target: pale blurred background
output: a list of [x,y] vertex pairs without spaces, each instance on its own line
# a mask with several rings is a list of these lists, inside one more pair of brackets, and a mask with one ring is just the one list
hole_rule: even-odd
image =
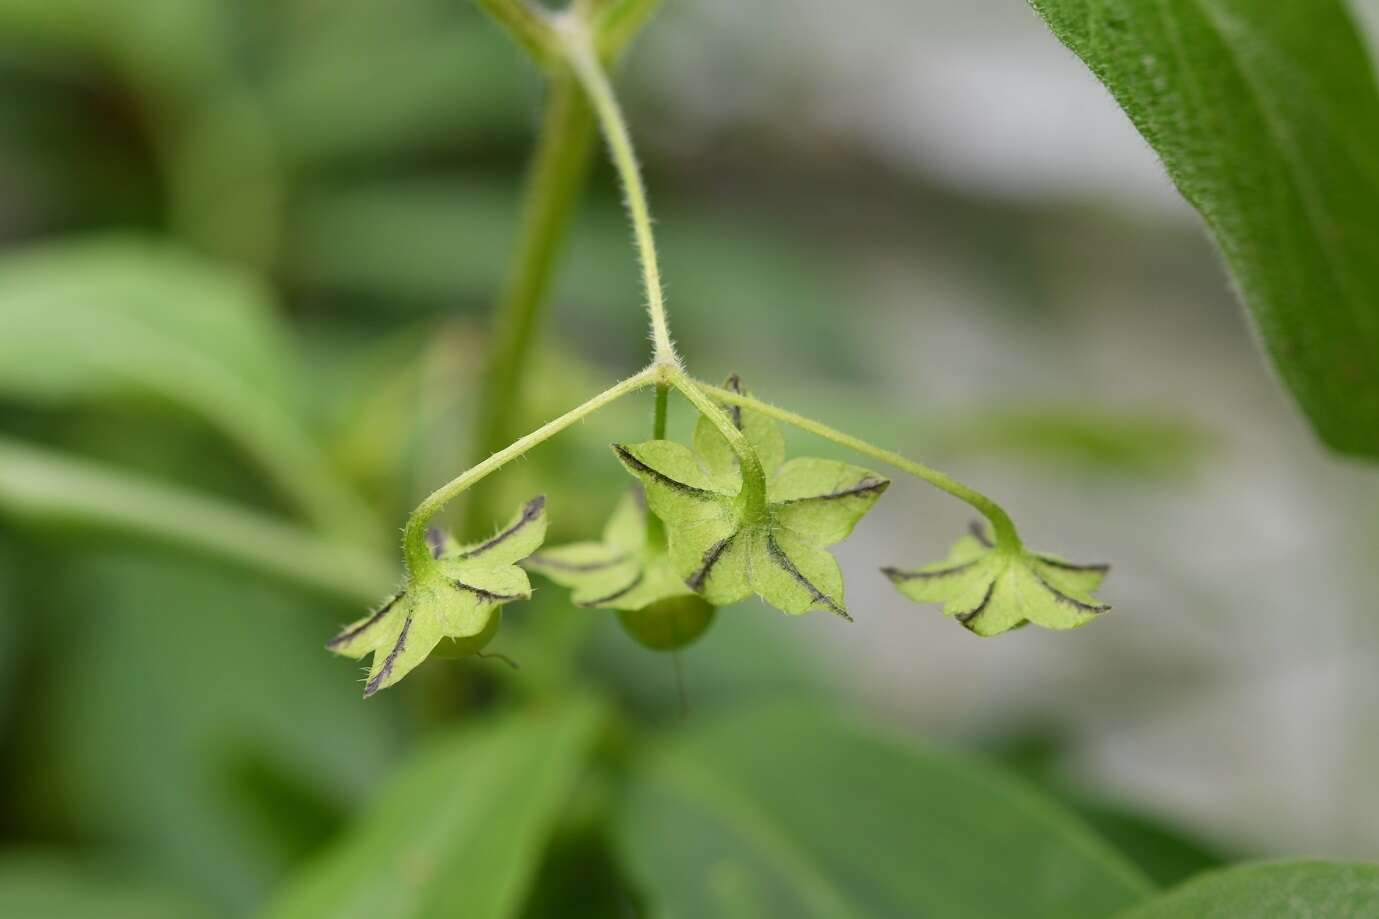
[[[1003,501],[1034,547],[1112,566],[1105,619],[1069,635],[1027,629],[986,641],[896,594],[875,568],[939,559],[971,514],[927,486],[900,480],[840,553],[856,623],[784,617],[753,603],[734,609],[683,659],[692,707],[710,709],[748,692],[842,692],[922,738],[991,752],[1061,793],[1114,832],[1167,842],[1161,877],[1182,863],[1275,854],[1371,857],[1379,844],[1379,468],[1327,456],[1264,361],[1213,247],[1112,100],[1020,0],[878,0],[845,6],[811,0],[669,0],[619,75],[657,216],[674,329],[692,369],[711,380],[739,371],[759,394],[940,466]],[[460,0],[143,3],[0,1],[0,237],[8,250],[119,227],[171,237],[260,276],[277,295],[312,422],[337,469],[360,486],[391,527],[422,492],[462,467],[485,319],[506,263],[541,84],[502,35]],[[241,910],[332,829],[341,803],[367,795],[419,721],[408,690],[360,707],[354,668],[319,651],[332,627],[358,611],[142,545],[56,534],[0,519],[0,573],[7,587],[0,831],[7,846],[94,846]],[[645,360],[637,277],[610,170],[599,166],[562,268],[531,396],[533,424],[574,401],[556,367],[593,390]],[[51,406],[0,391],[0,431],[278,508],[270,493],[197,421],[137,399]],[[508,496],[549,489],[560,539],[592,534],[626,480],[604,451],[612,438],[642,437],[650,409],[639,402],[607,413],[492,485]],[[654,718],[675,717],[670,664],[630,645],[609,616],[598,630],[587,668]],[[253,805],[321,782],[301,808],[307,829],[267,847]],[[513,626],[565,609],[552,590]],[[1355,12],[1379,35],[1379,4],[1358,0]],[[835,452],[793,435],[792,447]]]

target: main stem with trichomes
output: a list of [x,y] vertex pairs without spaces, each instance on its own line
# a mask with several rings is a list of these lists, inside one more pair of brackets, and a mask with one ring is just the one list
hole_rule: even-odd
[[[654,364],[669,364],[669,381],[725,434],[743,464],[745,492],[755,485],[764,497],[761,467],[749,443],[705,392],[711,392],[722,401],[749,407],[903,470],[968,503],[991,521],[999,547],[1017,551],[1022,545],[1011,518],[993,500],[941,472],[797,414],[718,388],[695,382],[686,374],[670,337],[647,195],[626,123],[608,77],[599,63],[587,28],[577,15],[567,13],[555,19],[556,30],[571,66],[589,96],[624,187],[628,213],[633,226],[643,278],[655,351]],[[748,499],[748,514],[759,513],[763,505]]]
[[550,31],[553,46],[563,56],[589,100],[619,176],[635,238],[653,344],[653,360],[646,368],[510,444],[434,491],[415,509],[404,529],[404,551],[408,567],[413,574],[435,564],[424,536],[429,522],[444,505],[493,472],[582,419],[633,392],[654,384],[658,390],[653,434],[664,437],[666,400],[670,388],[676,389],[721,432],[739,460],[744,482],[739,497],[744,516],[750,522],[766,514],[765,474],[751,444],[710,395],[725,403],[744,406],[893,466],[943,490],[974,507],[993,524],[998,549],[1019,552],[1022,543],[1010,517],[990,498],[938,471],[889,450],[882,449],[809,418],[728,390],[699,383],[687,374],[671,338],[647,196],[627,124],[599,58],[588,26],[577,7],[563,12],[539,14]]
[[610,157],[622,183],[626,207],[635,237],[654,349],[652,366],[661,369],[665,383],[681,392],[725,437],[738,460],[744,477],[740,497],[747,519],[761,518],[765,513],[766,493],[764,472],[752,446],[717,404],[708,399],[684,370],[670,334],[648,198],[627,124],[610,82],[596,52],[589,27],[575,9],[551,16],[552,26],[567,61],[588,96],[609,149]]

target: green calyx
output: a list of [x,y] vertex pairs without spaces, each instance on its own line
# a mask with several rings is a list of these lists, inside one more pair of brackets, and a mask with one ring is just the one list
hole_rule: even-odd
[[915,601],[942,604],[944,614],[956,619],[976,635],[993,636],[1030,623],[1053,630],[1066,630],[1086,624],[1111,608],[1093,596],[1108,571],[1108,565],[1077,565],[1052,555],[1036,554],[1022,548],[1008,548],[992,543],[981,524],[974,523],[969,532],[955,543],[944,561],[914,570],[882,569],[902,594]]
[[648,516],[639,495],[629,493],[620,502],[606,525],[601,541],[578,542],[546,549],[528,558],[523,565],[572,591],[571,601],[578,607],[637,610],[663,599],[692,593],[681,578],[676,575],[664,546],[648,539]]
[[530,500],[509,523],[487,540],[464,547],[436,529],[426,533],[431,556],[425,565],[414,566],[404,589],[384,603],[376,612],[346,627],[326,647],[334,653],[357,659],[373,654],[364,692],[366,698],[398,682],[424,661],[443,640],[449,639],[446,649],[450,655],[480,652],[496,632],[504,603],[530,598],[531,588],[526,573],[516,564],[539,548],[544,539],[547,525],[544,496]]
[[573,591],[570,599],[577,607],[616,609],[624,629],[642,645],[657,650],[673,650],[690,644],[708,628],[714,616],[714,607],[693,594],[671,564],[664,538],[653,538],[652,526],[661,522],[647,513],[642,494],[633,491],[622,498],[605,528],[602,542],[579,542],[546,549],[526,559],[524,566]]
[[[744,499],[743,475],[737,454],[717,428],[702,416],[694,434],[694,449],[665,439],[613,448],[625,467],[643,482],[649,508],[666,524],[669,565],[686,586],[715,606],[731,604],[753,594],[791,615],[822,608],[848,619],[840,569],[827,547],[844,539],[889,485],[888,479],[860,467],[829,460],[802,458],[784,461],[784,442],[773,420],[739,407],[727,407],[734,428],[749,443],[766,478],[765,497],[759,508]],[[742,392],[738,379],[730,378],[728,388]]]

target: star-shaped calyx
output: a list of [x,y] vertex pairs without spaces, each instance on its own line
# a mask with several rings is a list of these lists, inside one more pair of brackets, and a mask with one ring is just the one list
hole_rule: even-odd
[[[642,481],[650,509],[665,523],[671,569],[686,585],[716,607],[735,602],[754,593],[773,606],[793,615],[822,608],[848,619],[839,564],[825,548],[843,540],[889,485],[889,480],[873,472],[846,463],[814,458],[784,459],[784,440],[772,419],[738,406],[723,406],[724,412],[752,449],[760,466],[763,489],[745,481],[741,461],[721,431],[702,416],[694,433],[694,449],[666,439],[613,447],[625,467]],[[729,390],[744,392],[736,375],[724,384]]]
[[580,542],[544,549],[528,558],[523,566],[573,590],[571,600],[577,607],[617,609],[622,625],[639,643],[657,650],[675,650],[696,640],[711,624],[715,610],[709,603],[694,595],[670,563],[663,530],[657,525],[653,534],[643,496],[639,490],[623,496],[605,527],[602,541]]
[[531,589],[526,573],[515,564],[535,551],[543,542],[547,525],[544,496],[529,501],[507,525],[483,542],[463,546],[435,529],[426,534],[431,550],[430,565],[410,572],[407,586],[371,615],[348,626],[326,646],[330,651],[356,659],[372,653],[373,657],[364,692],[365,698],[397,682],[424,661],[444,638],[452,641],[451,653],[477,653],[492,639],[501,620],[501,605],[530,597]]
[[942,603],[944,612],[978,635],[991,636],[1031,623],[1057,631],[1085,625],[1110,608],[1092,596],[1108,572],[1108,565],[1077,565],[1052,555],[1036,554],[1018,546],[1008,548],[993,543],[981,525],[974,522],[969,532],[955,543],[944,561],[914,570],[882,569],[902,594],[918,602]]

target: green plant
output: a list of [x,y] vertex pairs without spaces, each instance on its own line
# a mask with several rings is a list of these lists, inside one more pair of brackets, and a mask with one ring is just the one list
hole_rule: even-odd
[[[1027,550],[1008,514],[990,498],[938,471],[750,395],[735,376],[719,388],[692,379],[672,342],[648,199],[628,129],[602,61],[625,41],[649,4],[584,2],[554,13],[522,3],[493,1],[484,4],[538,62],[557,73],[557,107],[570,106],[563,89],[571,73],[593,108],[624,190],[642,275],[653,353],[647,367],[489,456],[433,492],[414,510],[404,529],[405,586],[373,613],[347,627],[328,647],[353,658],[373,655],[365,696],[398,682],[448,638],[454,651],[479,653],[496,632],[503,604],[530,596],[530,585],[517,563],[533,555],[545,535],[544,499],[533,499],[511,524],[487,540],[464,548],[428,529],[434,516],[450,502],[491,474],[577,422],[635,391],[655,387],[653,441],[612,447],[622,464],[642,483],[649,517],[611,524],[607,543],[560,547],[529,560],[529,566],[575,589],[576,605],[618,608],[631,632],[653,647],[676,649],[699,635],[712,619],[712,609],[755,595],[791,615],[821,608],[848,620],[840,569],[825,547],[845,539],[890,483],[875,472],[835,461],[803,458],[786,461],[778,420],[900,469],[968,503],[992,524],[994,542],[976,526],[945,561],[912,571],[886,570],[907,597],[942,604],[945,612],[979,635],[995,635],[1031,622],[1053,630],[1081,626],[1109,608],[1092,597],[1107,569],[1102,565],[1078,565]],[[538,254],[521,263],[524,271],[545,271],[551,223],[560,223],[570,183],[547,178],[578,173],[548,151],[559,146],[548,138],[540,156],[533,190]],[[528,318],[494,355],[494,403],[516,385]],[[692,449],[664,439],[670,390],[684,397],[700,415]],[[539,279],[514,282],[513,290],[540,292]],[[537,297],[530,292],[513,298],[529,314]],[[491,413],[484,429],[501,429],[504,412]],[[568,131],[564,117],[549,128]],[[694,595],[709,606],[677,599]],[[481,564],[491,554],[499,568]]]
[[[570,588],[569,604],[540,597],[503,638],[523,668],[431,665],[400,689],[360,706],[340,662],[311,653],[341,604],[353,610],[382,596],[396,573],[380,521],[402,513],[307,420],[268,280],[303,269],[280,251],[277,201],[289,178],[273,162],[436,131],[430,117],[356,130],[355,81],[304,92],[292,79],[245,80],[220,28],[217,0],[151,0],[143,17],[94,0],[0,2],[0,25],[91,47],[145,93],[175,230],[203,251],[166,239],[48,240],[0,259],[0,393],[48,409],[115,404],[115,443],[151,441],[129,404],[201,420],[212,443],[170,482],[156,457],[59,435],[17,412],[0,439],[0,507],[7,520],[138,537],[229,564],[35,548],[0,531],[0,589],[24,582],[24,609],[0,608],[0,701],[44,728],[12,732],[49,753],[6,800],[6,835],[49,798],[83,840],[117,840],[162,871],[158,885],[55,858],[0,856],[0,914],[195,915],[208,899],[230,913],[265,907],[269,916],[756,917],[1370,915],[1379,901],[1379,865],[1308,860],[1223,867],[1221,853],[1029,768],[928,748],[846,711],[816,666],[720,607],[754,596],[785,612],[849,615],[833,547],[892,485],[880,472],[829,459],[786,456],[784,425],[918,478],[967,503],[982,516],[939,563],[882,570],[904,597],[933,604],[982,637],[1029,623],[1064,630],[1096,619],[1104,569],[1028,550],[1001,506],[940,472],[752,395],[737,375],[715,387],[691,375],[671,339],[648,200],[608,72],[654,10],[655,0],[576,0],[558,13],[522,0],[478,0],[540,67],[548,95],[513,254],[474,387],[473,466],[423,500],[403,530],[404,587],[329,643],[332,652],[371,660],[365,696],[397,683],[429,656],[486,656],[509,603],[532,596],[531,574]],[[1356,32],[1336,0],[1033,0],[1034,7],[1116,95],[1220,244],[1272,358],[1321,438],[1340,451],[1375,455],[1379,180],[1368,152],[1379,147],[1379,98]],[[626,195],[652,335],[650,365],[524,435],[538,391],[536,333],[601,129]],[[613,458],[631,478],[596,539],[595,511],[566,512],[573,488],[526,500],[495,533],[495,472],[634,393],[650,397],[650,441],[613,444]],[[657,725],[640,707],[663,675],[629,689],[577,659],[597,621],[584,607],[611,609],[637,644],[671,653],[703,639],[703,667],[789,687],[789,698],[758,701],[731,679],[702,681],[728,704]],[[961,420],[969,442],[1081,448],[1112,465],[1135,466],[1167,439],[1120,417],[1019,413]],[[370,26],[347,38],[395,69],[439,60],[446,93],[492,89],[454,65],[464,26],[427,45],[428,32],[455,4],[359,5]],[[384,348],[387,372],[369,376],[352,436],[392,461],[405,452],[398,405],[453,401],[422,358],[399,362]],[[67,610],[51,629],[51,689],[32,706],[25,654],[54,610]],[[673,395],[694,411],[687,444],[667,439]],[[579,517],[582,540],[545,547],[547,523]],[[463,495],[464,513],[454,535],[436,526],[439,512]],[[389,293],[415,266],[404,258],[383,277]],[[369,236],[332,262],[336,271],[376,243]],[[148,57],[182,27],[181,54]],[[227,176],[243,191],[218,212]],[[348,212],[324,207],[308,230]],[[416,97],[449,96],[415,79]]]

